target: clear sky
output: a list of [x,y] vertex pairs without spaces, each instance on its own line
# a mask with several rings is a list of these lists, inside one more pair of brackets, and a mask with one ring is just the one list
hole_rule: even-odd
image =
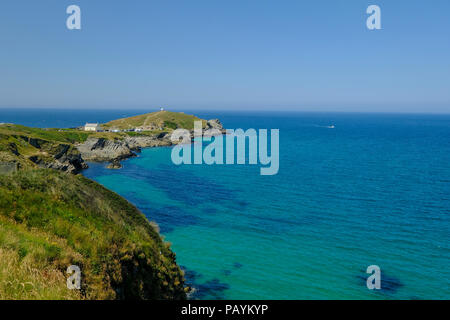
[[[133,0],[129,1],[115,0],[1,0],[0,5],[0,107],[25,107],[136,108],[162,105],[175,109],[231,109],[340,111],[450,112],[450,0],[391,0],[387,1],[375,0],[291,0]],[[366,27],[366,9],[371,3],[381,6],[382,30],[369,31]],[[66,29],[66,7],[72,4],[80,5],[82,14],[82,30]]]

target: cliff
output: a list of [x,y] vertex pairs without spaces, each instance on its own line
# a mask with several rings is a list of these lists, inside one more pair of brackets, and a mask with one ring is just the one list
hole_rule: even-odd
[[32,167],[49,168],[75,173],[79,172],[87,167],[78,150],[72,144],[60,143],[56,141],[50,141],[33,137],[23,134],[10,134],[8,135],[0,133],[0,173],[5,174],[15,172],[21,167],[28,168]]
[[64,129],[47,129],[31,128],[18,125],[8,124],[0,125],[0,174],[12,173],[22,167],[27,168],[50,168],[74,173],[78,173],[87,167],[85,161],[108,162],[116,162],[136,155],[142,148],[173,145],[170,139],[171,132],[177,128],[184,128],[190,130],[193,138],[194,121],[202,121],[203,129],[217,129],[222,133],[226,132],[218,119],[208,120],[203,120],[194,116],[164,111],[130,118],[116,120],[102,126],[107,127],[120,122],[125,126],[137,125],[145,123],[146,125],[156,122],[162,130],[158,130],[139,132],[86,132],[78,130]]
[[[34,169],[30,170],[20,170],[10,175],[0,177],[0,299],[186,299],[183,273],[177,265],[175,255],[159,236],[156,225],[149,222],[141,212],[121,197],[98,184],[80,175],[73,175],[50,169]],[[71,265],[77,265],[81,270],[82,290],[68,290],[66,286],[66,268]]]
[[[77,173],[87,166],[75,145],[89,141],[89,135],[82,132],[58,129],[39,129],[13,125],[0,125],[0,299],[186,299],[183,273],[177,265],[175,255],[159,235],[156,224],[150,223],[142,213],[124,199],[94,182],[81,176],[67,173]],[[68,290],[66,284],[66,268],[71,265],[78,265],[82,272],[82,290]],[[129,142],[134,148],[142,141],[130,138]],[[110,140],[105,139],[98,146],[110,145]]]
[[[112,139],[107,137],[103,138],[91,137],[82,143],[76,144],[76,148],[80,153],[83,159],[87,161],[104,162],[108,161],[112,162],[116,162],[136,155],[135,152],[139,152],[142,148],[150,147],[167,146],[173,145],[170,139],[170,133],[175,129],[169,128],[163,128],[168,130],[166,131],[135,133],[133,136],[125,135],[119,138],[115,137]],[[203,120],[203,130],[216,129],[222,133],[226,132],[218,119],[213,119],[211,120]],[[193,123],[186,126],[190,129],[191,135],[193,138]],[[121,120],[116,120],[111,123],[122,123]],[[125,123],[132,123],[128,120],[124,119]],[[117,168],[117,165],[111,167]],[[135,119],[135,123],[139,123]]]
[[[132,156],[142,148],[171,145],[170,133],[187,119],[182,115],[175,124],[171,119],[163,121],[163,131],[139,133],[85,132],[69,129],[40,129],[8,124],[0,124],[0,299],[185,299],[188,288],[184,288],[184,275],[176,263],[175,255],[161,238],[156,224],[149,222],[139,210],[118,195],[82,176],[66,173],[78,173],[87,166],[84,160],[97,161],[112,161],[111,168],[121,168],[119,160]],[[71,265],[77,265],[82,271],[82,290],[68,290],[66,286],[66,268]],[[203,121],[204,128],[223,129],[218,120]],[[172,115],[164,113],[163,117]]]
[[77,150],[79,151],[83,159],[87,161],[94,161],[98,162],[111,161],[116,161],[135,156],[135,151],[140,151],[140,148],[162,146],[169,146],[172,144],[167,133],[159,133],[161,134],[150,135],[146,135],[131,137],[125,137],[121,139],[112,139],[112,140],[104,138],[89,138],[84,142],[76,145]]

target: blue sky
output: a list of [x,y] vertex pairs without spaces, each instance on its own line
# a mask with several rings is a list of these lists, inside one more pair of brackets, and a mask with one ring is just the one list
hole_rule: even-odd
[[[292,1],[282,0],[200,0],[166,1],[44,0],[37,1],[1,0],[0,8],[0,107],[121,108],[136,108],[162,105],[177,109],[225,109],[335,111],[450,112],[450,0],[423,1],[337,0]],[[66,7],[72,4],[80,5],[82,13],[82,30],[72,32],[66,28]],[[369,31],[366,27],[366,8],[371,4],[380,5],[382,14],[382,30]]]

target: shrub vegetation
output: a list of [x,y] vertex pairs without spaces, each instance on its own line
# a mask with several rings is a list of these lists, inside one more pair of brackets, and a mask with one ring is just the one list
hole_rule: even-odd
[[[154,224],[150,223],[142,213],[119,195],[80,175],[73,175],[49,169],[19,170],[11,175],[0,176],[0,299],[185,299],[185,293],[183,273],[177,265],[175,255],[161,238]],[[68,290],[66,286],[66,268],[71,265],[78,265],[82,272],[82,290]]]

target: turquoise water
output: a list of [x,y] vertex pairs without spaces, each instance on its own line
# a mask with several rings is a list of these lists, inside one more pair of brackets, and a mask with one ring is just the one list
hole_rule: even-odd
[[[145,149],[138,157],[124,161],[124,168],[117,171],[109,170],[102,164],[93,164],[84,174],[122,195],[138,207],[152,220],[158,223],[166,240],[171,242],[179,264],[185,268],[188,280],[197,290],[193,298],[204,299],[450,299],[450,249],[449,245],[450,207],[450,115],[397,115],[308,113],[282,114],[209,113],[199,116],[220,118],[226,128],[280,128],[280,172],[274,176],[259,176],[259,166],[241,165],[172,165],[170,158],[171,148]],[[374,264],[380,266],[382,274],[382,290],[374,292],[365,288],[366,268]],[[326,128],[334,123],[335,129]]]

